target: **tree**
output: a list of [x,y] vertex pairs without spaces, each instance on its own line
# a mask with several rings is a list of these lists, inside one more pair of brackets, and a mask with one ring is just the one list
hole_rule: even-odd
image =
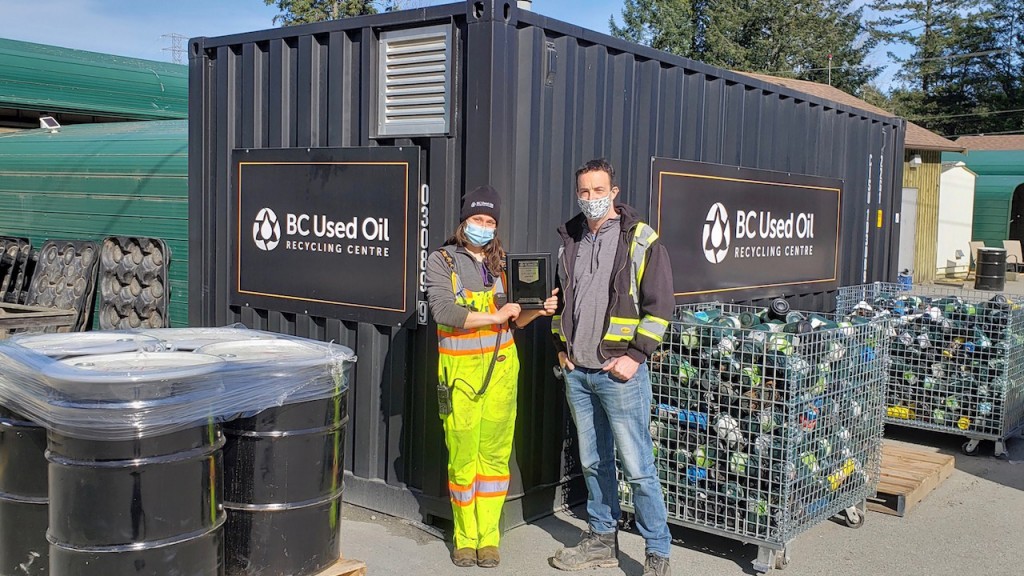
[[865,85],[862,90],[860,98],[869,103],[885,110],[893,111],[893,103],[891,99],[880,86],[872,82]]
[[1023,0],[877,0],[870,6],[882,16],[871,23],[876,29],[876,38],[884,42],[905,44],[913,49],[909,56],[901,58],[890,52],[889,56],[901,65],[896,77],[898,84],[891,94],[896,112],[940,134],[953,135],[1021,129],[1024,115],[1004,112],[1024,107],[1021,97],[1021,49]]
[[876,41],[867,32],[863,24],[862,8],[852,9],[852,0],[626,0],[622,10],[623,24],[619,25],[613,16],[609,23],[613,35],[717,66],[738,70],[788,76],[828,83],[855,94],[879,73],[880,69],[866,65],[865,61]]
[[872,0],[870,8],[882,16],[868,23],[875,38],[886,43],[912,46],[914,50],[910,57],[902,58],[891,51],[887,52],[890,58],[902,66],[896,78],[908,86],[920,88],[927,95],[945,64],[942,57],[949,54],[951,48],[958,43],[958,26],[963,20],[960,9],[967,10],[978,7],[978,0]]
[[993,45],[997,51],[983,60],[983,67],[993,85],[998,87],[1000,98],[993,106],[994,110],[1018,110],[985,117],[979,128],[979,132],[993,132],[1024,131],[1024,112],[1018,111],[1024,108],[1024,0],[992,0],[984,22],[993,38]]
[[378,13],[373,0],[263,0],[267,6],[275,6],[282,12],[274,17],[274,23],[284,26],[303,24],[341,18]]
[[609,27],[613,35],[634,43],[646,45],[661,50],[688,57],[694,58],[701,50],[696,44],[699,38],[704,35],[698,30],[706,20],[703,10],[708,2],[687,2],[648,0],[626,0],[622,10],[623,24],[620,28],[613,15],[609,19]]
[[282,12],[274,17],[274,23],[285,26],[309,23],[349,17],[417,8],[439,3],[446,0],[264,0],[265,4],[275,6]]

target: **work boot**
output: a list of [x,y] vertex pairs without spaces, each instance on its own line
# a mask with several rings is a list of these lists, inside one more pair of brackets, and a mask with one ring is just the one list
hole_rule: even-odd
[[477,551],[472,548],[459,548],[453,550],[451,557],[453,564],[459,567],[471,567],[477,565]]
[[671,576],[670,562],[669,558],[663,557],[653,553],[647,553],[646,558],[643,576]]
[[498,547],[494,546],[489,546],[478,549],[477,554],[477,566],[485,568],[493,568],[498,566],[500,562],[500,556]]
[[573,571],[601,567],[606,568],[619,567],[617,533],[599,534],[589,530],[577,545],[571,548],[566,547],[559,550],[552,559],[552,566],[562,570]]

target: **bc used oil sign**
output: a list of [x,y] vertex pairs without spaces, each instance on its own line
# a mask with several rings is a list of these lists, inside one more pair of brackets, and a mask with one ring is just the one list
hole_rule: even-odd
[[836,287],[839,252],[839,230],[842,182],[838,180],[795,174],[740,168],[714,164],[655,158],[652,171],[651,222],[671,256],[676,297],[755,298],[787,293],[825,291]]
[[415,217],[419,184],[418,147],[397,148],[338,148],[234,150],[234,162],[233,227],[230,237],[235,244],[232,304],[292,311],[386,325],[404,323],[413,313],[415,282],[414,253],[418,222]]

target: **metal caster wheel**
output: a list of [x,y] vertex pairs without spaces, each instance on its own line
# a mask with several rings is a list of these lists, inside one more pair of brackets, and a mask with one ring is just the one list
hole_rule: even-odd
[[994,457],[1005,460],[1009,458],[1009,454],[1003,441],[996,441],[995,444]]
[[783,570],[789,564],[790,560],[788,553],[786,549],[776,552],[774,559],[774,568],[778,570]]
[[856,529],[860,528],[864,525],[865,517],[857,507],[850,507],[845,510],[843,515],[845,524],[848,527]]
[[759,574],[766,574],[775,569],[780,570],[784,569],[789,563],[789,557],[787,549],[775,550],[764,547],[758,547],[758,558],[752,562],[753,570]]
[[980,441],[976,440],[969,440],[962,445],[962,452],[966,455],[971,456],[975,456],[978,454]]

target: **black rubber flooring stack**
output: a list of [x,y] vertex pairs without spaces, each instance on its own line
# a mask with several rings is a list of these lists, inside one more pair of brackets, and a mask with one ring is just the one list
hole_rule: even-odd
[[168,270],[170,250],[162,239],[118,236],[106,238],[103,243],[100,261],[99,282],[100,288],[99,319],[100,329],[164,328],[168,325],[168,303],[169,299]]

